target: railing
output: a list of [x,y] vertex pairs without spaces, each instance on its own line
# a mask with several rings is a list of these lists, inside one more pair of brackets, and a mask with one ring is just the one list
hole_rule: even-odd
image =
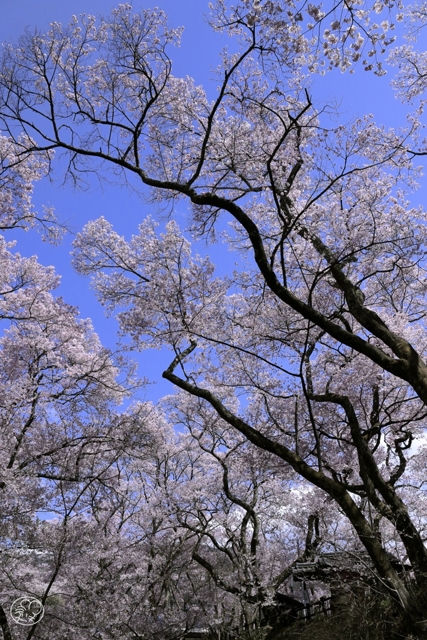
[[314,603],[306,604],[303,607],[299,612],[303,614],[297,617],[308,619],[315,617],[319,615],[330,615],[331,611],[331,596],[323,597],[318,601]]

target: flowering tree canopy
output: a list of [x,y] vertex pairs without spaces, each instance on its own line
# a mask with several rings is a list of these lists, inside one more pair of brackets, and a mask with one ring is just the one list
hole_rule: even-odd
[[[186,436],[175,441],[164,422],[162,457],[149,453],[157,475],[133,468],[123,446],[101,455],[102,465],[124,465],[129,481],[126,508],[102,521],[112,538],[125,527],[130,502],[137,500],[130,529],[141,527],[146,537],[145,575],[169,575],[168,580],[141,584],[131,559],[125,572],[119,551],[111,560],[131,592],[157,605],[218,587],[226,603],[235,596],[245,606],[265,600],[285,576],[289,559],[272,541],[281,525],[260,533],[266,521],[281,510],[290,532],[295,523],[287,499],[279,499],[284,486],[296,488],[311,526],[304,557],[321,542],[312,525],[330,503],[344,523],[345,535],[367,550],[376,571],[405,612],[415,621],[421,616],[427,584],[427,551],[425,545],[425,434],[427,414],[426,263],[426,211],[408,200],[421,175],[415,162],[427,152],[421,133],[422,103],[409,115],[406,128],[387,130],[368,116],[333,126],[311,92],[310,77],[337,65],[344,71],[357,63],[382,75],[381,57],[394,39],[388,33],[406,16],[414,40],[426,19],[424,4],[404,10],[391,4],[333,3],[325,7],[302,3],[242,0],[232,7],[220,0],[211,4],[210,26],[233,37],[231,51],[223,50],[216,74],[219,87],[213,100],[190,78],[174,77],[167,48],[179,42],[180,30],[170,28],[162,11],[155,9],[133,14],[130,5],[119,5],[110,18],[74,17],[66,28],[54,22],[45,34],[25,34],[17,45],[5,47],[0,74],[0,117],[18,176],[34,167],[34,157],[53,163],[52,153],[67,158],[66,175],[77,184],[91,171],[126,182],[129,173],[150,191],[152,203],[186,201],[192,206],[189,227],[183,231],[172,217],[161,233],[152,217],[144,221],[130,242],[118,235],[104,217],[87,224],[74,242],[74,264],[79,273],[92,276],[97,297],[110,313],[117,313],[121,330],[136,349],[169,347],[172,362],[163,374],[179,391],[166,400],[161,419],[183,426]],[[104,437],[117,443],[122,422],[141,418],[103,414],[84,428],[78,422],[81,398],[97,411],[115,389],[111,364],[86,325],[76,321],[73,310],[50,297],[43,282],[55,277],[33,262],[10,256],[5,245],[1,260],[26,273],[30,284],[16,286],[17,274],[7,277],[2,312],[12,323],[2,342],[5,363],[0,384],[13,385],[4,410],[31,434],[47,393],[56,409],[43,417],[41,431],[9,458],[36,467],[42,456],[53,456],[51,478],[65,480],[71,466],[82,464],[82,481],[90,475],[92,457],[82,463],[82,444],[51,453],[50,439],[72,418],[75,435],[64,436],[69,445],[88,428],[95,447],[104,447]],[[425,90],[424,56],[406,44],[393,49],[388,60],[398,67],[395,88],[413,101]],[[214,241],[219,231],[238,257],[235,269],[219,277],[210,258],[194,254],[192,240]],[[159,629],[185,628],[190,618],[170,619],[165,614]],[[404,578],[390,559],[390,550],[410,567],[411,581]],[[175,574],[189,587],[178,595]],[[196,573],[184,578],[184,558]],[[70,569],[70,582],[85,590]],[[372,19],[387,11],[380,25]],[[176,610],[188,611],[182,599]],[[12,340],[23,348],[10,350]]]

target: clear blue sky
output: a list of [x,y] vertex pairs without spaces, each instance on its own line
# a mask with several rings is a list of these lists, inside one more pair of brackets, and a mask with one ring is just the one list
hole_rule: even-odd
[[[53,205],[62,220],[68,220],[75,229],[80,229],[86,221],[103,215],[112,222],[118,232],[129,236],[137,231],[137,226],[151,209],[136,197],[117,187],[108,188],[103,192],[96,186],[87,193],[73,192],[71,188],[51,184],[46,180],[37,185],[34,200],[37,207],[44,203]],[[209,70],[218,64],[218,53],[225,40],[213,33],[204,20],[203,15],[207,10],[208,1],[202,0],[158,0],[152,3],[135,0],[133,4],[135,10],[159,5],[168,14],[171,24],[175,26],[185,25],[181,48],[173,51],[174,75],[192,75],[198,83],[206,85],[209,81]],[[341,103],[341,110],[346,121],[353,116],[373,113],[377,121],[387,125],[404,124],[404,110],[395,100],[389,87],[390,75],[379,78],[360,69],[353,76],[334,72],[316,81],[314,90],[323,100],[334,99]],[[91,317],[104,345],[114,348],[116,340],[116,322],[112,319],[106,320],[89,287],[89,281],[74,274],[70,266],[69,253],[71,238],[67,239],[58,249],[41,242],[35,233],[25,234],[17,232],[18,250],[25,255],[37,254],[42,264],[53,264],[62,276],[61,295],[70,303],[80,307],[82,317]],[[26,27],[44,30],[51,21],[67,22],[72,14],[88,13],[93,14],[106,14],[119,3],[111,0],[2,0],[0,31],[0,41],[14,42]],[[159,380],[157,386],[147,389],[147,396],[153,399],[172,391],[170,384],[160,380],[161,372],[169,363],[171,354],[160,354],[154,350],[136,356],[140,364],[140,373],[154,380]],[[221,249],[215,249],[215,260],[221,259]],[[225,258],[227,249],[222,249]],[[215,89],[211,83],[210,92]]]

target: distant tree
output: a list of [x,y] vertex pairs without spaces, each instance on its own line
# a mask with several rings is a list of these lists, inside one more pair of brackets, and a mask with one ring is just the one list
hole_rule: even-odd
[[[166,47],[178,41],[180,31],[168,28],[163,12],[156,10],[133,15],[130,5],[119,5],[110,19],[74,18],[68,28],[54,23],[45,35],[27,33],[16,47],[6,46],[0,76],[0,112],[5,132],[19,147],[22,161],[36,153],[63,152],[68,159],[67,176],[77,183],[88,171],[113,173],[125,182],[129,173],[151,189],[152,200],[172,204],[183,197],[193,206],[189,235],[213,240],[221,220],[229,220],[228,243],[240,255],[239,264],[227,277],[216,277],[209,259],[191,256],[190,244],[173,221],[159,237],[149,219],[129,243],[117,235],[105,219],[89,223],[75,242],[75,266],[81,274],[94,274],[94,287],[110,313],[117,309],[122,333],[131,336],[135,348],[170,346],[175,358],[163,375],[186,394],[179,399],[186,415],[195,415],[210,404],[219,430],[228,425],[297,474],[300,484],[312,483],[340,509],[369,554],[380,577],[425,638],[423,599],[427,585],[424,476],[427,387],[425,254],[426,211],[410,205],[407,198],[419,175],[412,158],[425,152],[419,134],[421,109],[410,117],[406,131],[385,130],[367,116],[347,125],[332,126],[310,95],[309,75],[331,65],[345,69],[358,62],[382,75],[380,53],[394,39],[387,36],[391,22],[373,23],[370,15],[391,7],[339,3],[325,8],[301,3],[241,1],[232,9],[220,0],[212,4],[211,25],[237,39],[232,53],[224,51],[217,72],[219,87],[213,102],[190,78],[174,78]],[[411,568],[415,581],[407,582],[395,569],[387,552],[390,540]],[[411,52],[402,49],[392,56],[403,69],[415,69]],[[424,21],[424,8],[411,8],[409,18]],[[419,88],[424,77],[422,66],[414,71]],[[387,540],[380,537],[381,520],[389,534]]]

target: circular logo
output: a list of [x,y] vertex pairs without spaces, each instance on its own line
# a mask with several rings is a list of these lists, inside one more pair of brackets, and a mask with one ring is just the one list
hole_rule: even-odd
[[17,599],[13,602],[10,608],[10,613],[13,620],[17,623],[26,626],[30,626],[38,623],[42,618],[44,614],[44,608],[42,602],[36,598],[29,596],[25,596]]

